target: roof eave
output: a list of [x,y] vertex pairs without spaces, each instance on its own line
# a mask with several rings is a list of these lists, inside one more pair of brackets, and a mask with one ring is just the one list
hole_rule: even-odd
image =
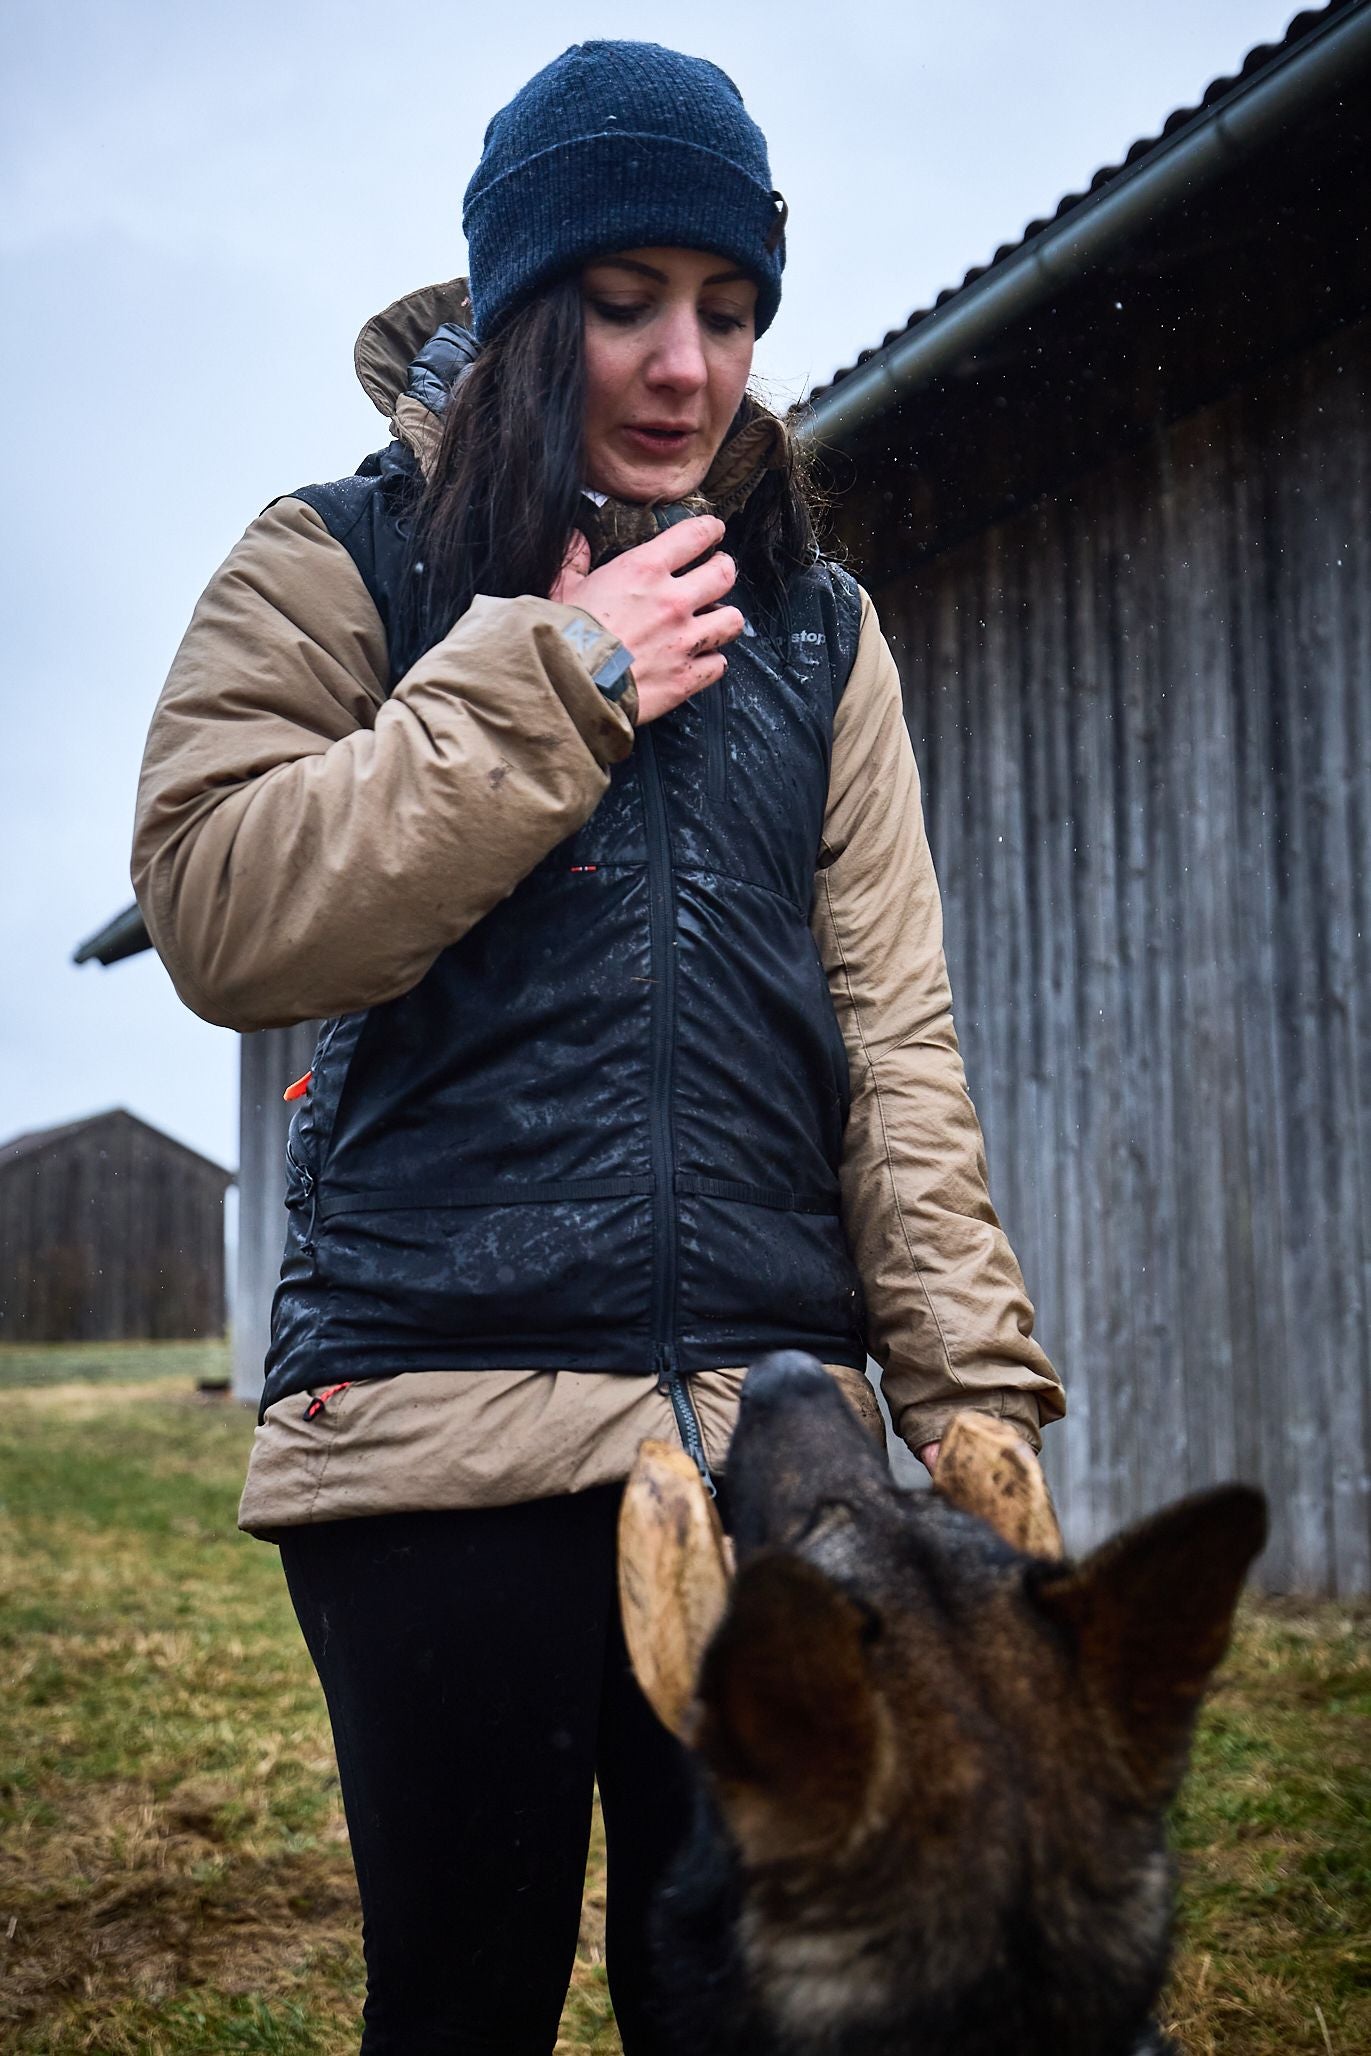
[[1139,160],[1119,173],[1010,256],[992,267],[819,396],[794,424],[799,439],[831,446],[845,443],[899,400],[942,376],[952,365],[1107,261],[1143,227],[1198,192],[1371,65],[1371,6],[1337,18]]
[[79,946],[73,954],[72,961],[77,966],[93,960],[107,966],[151,948],[151,941],[139,907],[134,903]]

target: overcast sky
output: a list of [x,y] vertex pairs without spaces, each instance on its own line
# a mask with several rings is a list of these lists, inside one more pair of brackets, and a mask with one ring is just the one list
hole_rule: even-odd
[[6,0],[0,15],[0,245],[7,474],[3,492],[3,740],[0,755],[0,1137],[121,1104],[227,1164],[236,1164],[236,1039],[187,1014],[151,954],[107,970],[71,967],[71,949],[129,902],[127,855],[135,780],[149,713],[196,597],[248,521],[278,492],[350,471],[385,431],[352,379],[351,343],[365,318],[405,289],[463,270],[459,201],[491,113],[575,36],[642,36],[711,57],[733,75],[769,138],[774,178],[791,203],[784,302],[757,365],[784,400],[827,376],[1145,135],[1293,17],[1286,0],[969,0],[864,4],[565,5],[526,0],[396,10],[342,0]]

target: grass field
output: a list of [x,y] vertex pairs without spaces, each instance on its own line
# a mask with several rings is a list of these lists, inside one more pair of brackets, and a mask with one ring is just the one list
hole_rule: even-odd
[[[196,1395],[195,1380],[223,1371],[222,1349],[173,1345],[0,1353],[0,2046],[20,2056],[91,2049],[112,2056],[234,2051],[353,2052],[360,1983],[355,1897],[320,1697],[288,1608],[274,1550],[235,1533],[234,1510],[251,1423],[236,1406]],[[1204,1724],[1194,1773],[1176,1826],[1184,1860],[1184,1940],[1170,2006],[1173,2029],[1193,2056],[1353,2055],[1371,2048],[1371,1642],[1366,1614],[1284,1604],[1251,1609]],[[601,1857],[593,1855],[580,1954],[558,2049],[602,2056],[617,2049],[601,1967]]]

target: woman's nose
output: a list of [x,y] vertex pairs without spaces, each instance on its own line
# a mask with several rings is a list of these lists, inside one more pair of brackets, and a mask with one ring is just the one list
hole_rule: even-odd
[[647,371],[649,384],[689,392],[697,391],[706,384],[708,375],[699,320],[693,309],[670,314],[659,331]]

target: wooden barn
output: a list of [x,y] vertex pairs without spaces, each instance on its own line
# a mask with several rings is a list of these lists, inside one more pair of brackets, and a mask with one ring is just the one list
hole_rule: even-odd
[[826,451],[839,534],[896,647],[945,905],[948,956],[970,1083],[987,1136],[993,1188],[1068,1387],[1069,1417],[1049,1438],[1049,1471],[1074,1545],[1178,1493],[1235,1475],[1265,1483],[1274,1531],[1262,1572],[1269,1586],[1353,1594],[1371,1591],[1371,120],[1371,7],[1345,4],[1305,17],[1145,143],[815,396],[809,431]]
[[[1371,1311],[1371,606],[1371,3],[1333,0],[1165,125],[815,396],[805,430],[821,450],[839,541],[875,599],[900,661],[946,907],[948,952],[971,1085],[987,1134],[993,1187],[1069,1388],[1069,1420],[1049,1438],[1048,1464],[1074,1547],[1190,1488],[1233,1475],[1266,1482],[1275,1532],[1260,1574],[1271,1589],[1371,1592],[1369,1322]],[[282,1235],[284,1085],[310,1064],[312,1028],[244,1037],[235,1389],[255,1398]],[[147,943],[133,909],[80,952],[107,962]]]
[[0,1344],[219,1337],[225,1328],[224,1197],[233,1174],[122,1109],[20,1136],[0,1146]]

